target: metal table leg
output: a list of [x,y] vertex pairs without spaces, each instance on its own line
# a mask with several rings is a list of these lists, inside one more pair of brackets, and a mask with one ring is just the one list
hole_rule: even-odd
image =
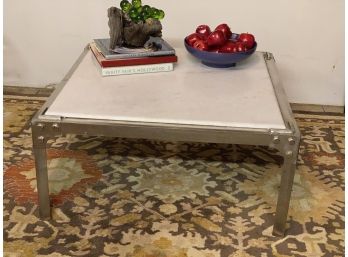
[[298,155],[299,143],[299,139],[293,142],[293,147],[289,147],[284,153],[284,161],[283,165],[279,191],[278,194],[278,198],[275,216],[275,220],[273,230],[273,235],[278,236],[284,236],[286,228],[286,224],[291,195],[294,177],[296,168],[296,164]]
[[39,213],[41,218],[44,219],[51,218],[50,202],[49,195],[48,177],[47,162],[47,158],[46,147],[47,139],[43,136],[39,134],[36,127],[32,126],[33,151],[35,159],[36,171],[37,188],[38,192],[39,204]]

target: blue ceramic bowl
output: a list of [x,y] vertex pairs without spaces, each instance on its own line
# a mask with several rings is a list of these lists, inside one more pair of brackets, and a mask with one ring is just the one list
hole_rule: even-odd
[[[193,47],[188,44],[187,45],[186,38],[185,37],[184,43],[187,50],[187,51],[200,60],[204,64],[211,67],[222,68],[232,67],[236,65],[236,63],[244,60],[251,56],[255,51],[257,47],[257,43],[255,41],[255,44],[253,48],[245,52],[229,53],[219,53],[200,50]],[[239,34],[233,33],[231,38],[232,40],[236,40],[239,36]]]

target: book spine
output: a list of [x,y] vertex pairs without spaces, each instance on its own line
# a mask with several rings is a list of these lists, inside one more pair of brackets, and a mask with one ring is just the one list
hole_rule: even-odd
[[136,74],[151,73],[162,72],[166,72],[173,71],[174,67],[173,63],[164,63],[160,64],[141,65],[131,66],[116,67],[102,68],[101,70],[102,76],[114,76],[119,75]]
[[107,60],[105,59],[100,61],[101,66],[105,68],[108,67],[128,66],[139,65],[148,65],[152,64],[169,63],[173,63],[177,62],[177,56],[173,55],[174,56],[165,56],[151,57],[137,58],[127,59]]
[[175,51],[171,50],[167,50],[169,51],[156,51],[152,52],[134,53],[135,54],[130,53],[124,54],[111,55],[107,55],[106,54],[105,59],[109,60],[112,59],[118,59],[135,58],[143,57],[158,56],[175,55]]

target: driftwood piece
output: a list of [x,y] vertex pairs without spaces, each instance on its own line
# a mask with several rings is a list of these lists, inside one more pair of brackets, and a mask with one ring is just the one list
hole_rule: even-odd
[[153,19],[147,19],[145,23],[142,22],[138,23],[131,23],[127,26],[125,26],[123,31],[124,41],[125,44],[131,46],[138,47],[142,47],[148,41],[151,36],[156,37],[163,35],[161,34],[162,26],[160,22],[160,21]]
[[109,27],[110,43],[108,48],[113,49],[118,45],[122,45],[123,37],[123,29],[122,12],[121,10],[115,7],[110,7],[108,10],[108,15],[109,19],[108,23]]
[[140,22],[136,23],[131,20],[128,15],[122,12],[122,10],[116,7],[109,7],[108,12],[109,22],[108,20],[110,40],[109,48],[113,49],[117,46],[124,45],[134,47],[143,47],[148,40],[152,37],[162,37],[162,25],[160,21],[156,19],[149,18],[144,22]]

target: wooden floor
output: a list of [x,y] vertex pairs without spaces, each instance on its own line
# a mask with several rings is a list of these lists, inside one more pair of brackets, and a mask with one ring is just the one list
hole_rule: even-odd
[[[4,86],[3,93],[5,95],[28,95],[43,96],[48,96],[52,93],[54,89],[54,85],[50,86],[43,88],[26,87],[20,86],[21,87],[11,86]],[[290,103],[292,110],[297,111],[317,112],[338,113],[344,113],[344,106],[336,106],[322,105],[306,104]]]

